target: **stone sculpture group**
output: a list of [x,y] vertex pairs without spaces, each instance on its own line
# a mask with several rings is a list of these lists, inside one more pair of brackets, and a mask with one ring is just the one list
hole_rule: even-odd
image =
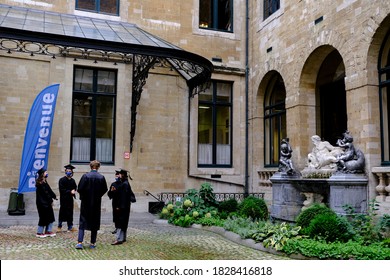
[[[335,172],[348,173],[364,173],[365,163],[365,158],[363,152],[355,147],[353,143],[353,138],[349,131],[347,131],[343,134],[343,138],[338,140],[336,144],[338,146],[334,146],[327,141],[321,141],[321,138],[317,135],[313,135],[311,139],[314,146],[312,150],[308,155],[307,160],[307,165],[303,172],[307,173],[314,173],[319,171],[323,171],[331,173]],[[292,149],[289,143],[289,139],[285,138],[281,142],[280,148],[281,152],[279,163],[279,172],[285,173],[291,175],[296,173],[291,159]]]

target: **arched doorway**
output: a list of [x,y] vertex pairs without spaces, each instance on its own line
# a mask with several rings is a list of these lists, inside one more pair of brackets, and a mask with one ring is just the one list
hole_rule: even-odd
[[274,167],[278,166],[280,154],[280,141],[287,136],[286,119],[286,110],[285,106],[286,92],[285,85],[283,79],[279,73],[273,71],[269,74],[270,77],[265,90],[264,101],[264,166],[269,167]]
[[344,79],[345,75],[345,67],[341,56],[337,50],[334,50],[328,54],[321,65],[318,73],[316,85],[317,85],[317,105],[320,109],[318,118],[319,122],[317,128],[317,132],[324,140],[329,141],[332,145],[336,144],[337,139],[341,137],[343,132],[347,131],[347,121],[346,98],[345,83]]

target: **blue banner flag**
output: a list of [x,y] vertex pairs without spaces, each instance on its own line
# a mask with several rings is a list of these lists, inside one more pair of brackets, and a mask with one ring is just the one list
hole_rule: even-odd
[[26,128],[25,136],[20,168],[20,175],[19,180],[18,193],[30,192],[35,191],[35,177],[39,169],[43,168],[47,169],[47,165],[49,154],[51,133],[57,97],[59,88],[59,84],[55,84],[47,87],[39,93],[32,106]]

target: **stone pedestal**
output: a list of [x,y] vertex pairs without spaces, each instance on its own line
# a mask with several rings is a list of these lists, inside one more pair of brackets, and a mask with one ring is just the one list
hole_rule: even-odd
[[294,178],[295,180],[298,177],[287,175],[283,173],[275,173],[270,179],[272,183],[272,195],[273,193],[271,212],[271,217],[278,219],[290,221],[295,221],[295,217],[299,214],[303,205],[305,198],[301,193],[295,186]]
[[363,174],[334,174],[328,179],[314,179],[302,178],[297,175],[288,175],[284,173],[276,173],[269,179],[272,183],[272,192],[273,196],[271,210],[271,217],[277,219],[294,222],[302,210],[308,207],[313,203],[323,203],[327,205],[338,214],[346,214],[342,206],[348,205],[352,206],[355,213],[364,213],[367,209],[367,189],[368,179]]
[[327,180],[330,188],[329,207],[339,214],[346,214],[342,206],[348,205],[353,207],[355,213],[365,213],[367,210],[368,199],[367,188],[368,180],[366,176],[362,174],[334,174]]
[[288,175],[284,173],[275,173],[270,179],[273,185],[272,186],[273,195],[271,211],[271,217],[278,219],[294,222],[301,211],[303,207],[307,207],[307,198],[311,192],[312,193],[320,195],[324,201],[315,201],[320,203],[328,201],[329,192],[329,188],[325,180],[315,179],[303,179],[296,175]]

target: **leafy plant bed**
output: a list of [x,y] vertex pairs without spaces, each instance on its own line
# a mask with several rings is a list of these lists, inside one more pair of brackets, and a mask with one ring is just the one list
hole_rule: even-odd
[[300,254],[310,258],[338,260],[390,260],[390,248],[384,248],[381,243],[372,244],[367,247],[356,242],[351,241],[346,243],[335,242],[337,243],[329,243],[308,239],[302,239],[300,240],[289,240],[282,250],[288,255],[292,257],[292,254]]
[[272,254],[285,256],[287,257],[299,259],[304,259],[304,255],[288,256],[286,253],[275,250],[276,249],[268,248],[264,247],[262,243],[257,243],[252,239],[246,238],[248,239],[242,239],[239,234],[237,234],[233,232],[225,230],[223,227],[209,226],[196,225],[195,227],[201,229],[214,232],[224,237],[229,240],[234,242],[254,249],[264,251],[262,252],[267,252]]
[[291,239],[287,241],[285,246],[279,251],[269,247],[267,248],[261,243],[257,243],[252,239],[242,239],[239,234],[225,230],[223,227],[209,226],[205,226],[194,224],[193,227],[214,232],[228,239],[229,240],[248,247],[277,255],[282,255],[293,259],[306,260],[310,259],[317,260],[390,260],[390,248],[384,248],[380,242],[369,246],[364,246],[356,242],[338,243],[329,243],[308,239]]
[[195,227],[213,231],[235,242],[263,251],[296,259],[313,259],[344,260],[348,259],[363,260],[390,260],[390,215],[376,216],[377,203],[372,201],[366,214],[353,214],[353,208],[346,205],[345,210],[348,216],[339,216],[332,210],[323,205],[313,205],[300,213],[295,223],[290,223],[270,220],[267,205],[263,199],[248,197],[239,203],[232,201],[225,201],[222,205],[216,201],[210,184],[204,182],[199,191],[191,189],[181,202],[174,204],[169,204],[160,212],[160,218],[166,219],[167,223],[183,227]]

